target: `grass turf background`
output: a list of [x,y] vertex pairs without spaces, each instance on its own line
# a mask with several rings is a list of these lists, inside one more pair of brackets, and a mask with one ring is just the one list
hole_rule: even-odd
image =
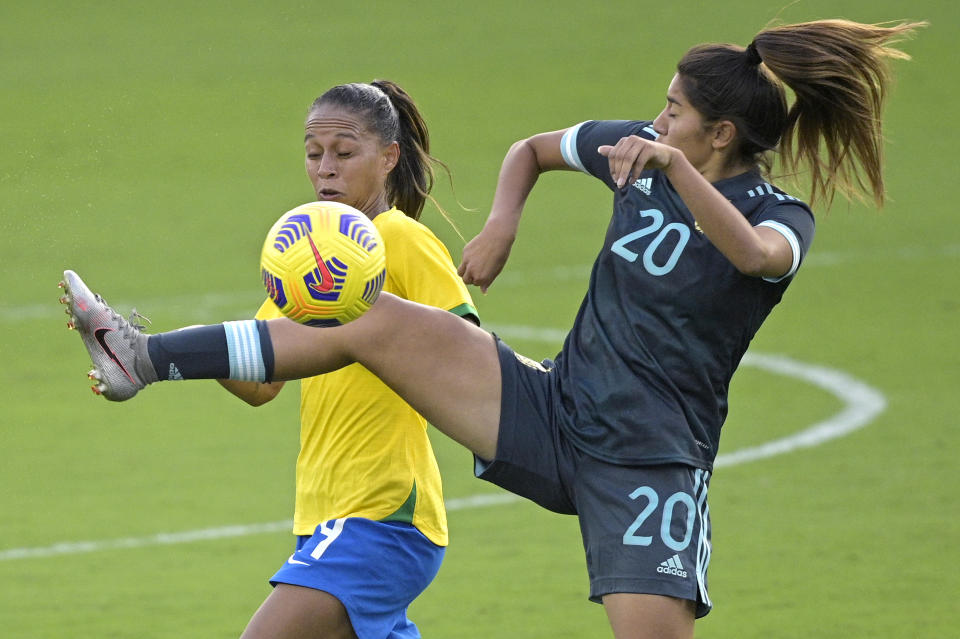
[[[951,482],[956,476],[960,234],[954,218],[957,8],[949,2],[815,1],[789,4],[758,2],[584,5],[576,2],[403,3],[45,2],[0,4],[0,75],[3,79],[0,169],[0,348],[4,365],[0,374],[0,551],[276,521],[291,517],[297,434],[295,387],[267,407],[251,410],[212,384],[159,385],[133,402],[116,406],[93,398],[84,382],[88,361],[56,300],[61,270],[73,267],[122,311],[135,305],[161,329],[249,316],[261,299],[256,262],[263,233],[281,212],[312,197],[302,169],[302,120],[312,99],[334,83],[392,78],[418,101],[431,129],[434,154],[452,166],[456,193],[440,181],[436,194],[469,238],[482,225],[503,153],[517,138],[593,118],[653,117],[658,112],[676,61],[689,46],[704,41],[747,42],[776,15],[787,22],[837,16],[871,22],[901,18],[930,19],[931,27],[903,47],[916,59],[900,64],[886,119],[889,206],[882,212],[840,202],[820,220],[811,258],[751,348],[843,370],[885,393],[889,408],[865,429],[820,447],[717,471],[710,491],[715,543],[709,583],[717,609],[697,626],[697,637],[941,637],[956,634],[958,504]],[[269,589],[266,580],[291,550],[291,536],[281,532],[206,541],[0,561],[0,628],[10,637],[236,637]],[[601,607],[586,602],[586,578],[576,521],[517,502],[450,512],[452,543],[439,577],[410,611],[426,637],[604,637],[610,635]],[[484,321],[504,328],[515,348],[534,357],[552,356],[575,311],[609,213],[609,198],[600,183],[567,174],[545,176],[531,198],[508,269],[487,296],[475,295]],[[837,411],[837,399],[807,384],[747,367],[735,378],[722,452],[780,437]],[[435,435],[448,499],[496,491],[471,477],[469,455]],[[463,244],[433,209],[423,217],[459,256]],[[528,338],[513,326],[541,330]]]

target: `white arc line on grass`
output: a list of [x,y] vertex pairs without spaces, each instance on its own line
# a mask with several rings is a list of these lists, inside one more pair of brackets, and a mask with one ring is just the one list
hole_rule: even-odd
[[[803,430],[770,442],[720,455],[715,459],[715,467],[726,467],[788,453],[798,449],[817,446],[866,426],[886,408],[886,399],[882,393],[848,374],[831,368],[802,362],[778,355],[748,353],[741,363],[810,383],[837,397],[845,405],[840,412]],[[147,536],[97,541],[65,542],[43,547],[11,549],[0,551],[0,561],[34,558],[161,545],[166,545],[284,531],[292,528],[292,521],[229,526]],[[499,325],[489,328],[504,338],[557,343],[565,337],[565,331],[520,326]],[[450,499],[445,504],[448,511],[453,511],[499,505],[519,501],[520,497],[507,493],[490,493]]]
[[[807,382],[824,390],[838,398],[845,405],[840,412],[801,431],[760,445],[718,455],[714,464],[715,468],[735,465],[787,453],[802,448],[814,447],[864,427],[886,409],[886,398],[882,393],[848,374],[838,370],[790,359],[786,356],[748,352],[742,360],[742,364]],[[556,329],[506,325],[497,325],[489,329],[506,338],[554,343],[561,343],[567,332]]]
[[787,453],[797,449],[817,446],[833,439],[841,437],[867,425],[887,408],[886,398],[882,393],[859,380],[843,372],[825,367],[797,361],[783,356],[752,353],[747,353],[742,360],[743,364],[808,382],[832,394],[844,403],[843,409],[834,415],[794,434],[756,446],[718,455],[715,461],[715,467],[730,466]]

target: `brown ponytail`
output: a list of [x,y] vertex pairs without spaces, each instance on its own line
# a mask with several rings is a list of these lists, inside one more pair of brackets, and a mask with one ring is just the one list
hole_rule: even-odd
[[399,134],[396,139],[400,146],[400,156],[397,166],[388,178],[388,196],[395,206],[414,219],[419,219],[425,202],[434,186],[434,174],[432,162],[437,161],[429,154],[430,142],[427,126],[413,100],[399,85],[388,80],[374,80],[371,85],[381,90],[390,100],[398,114]]
[[[774,27],[761,31],[746,49],[732,45],[701,45],[690,50],[677,66],[688,97],[709,122],[727,118],[734,122],[741,136],[740,158],[763,162],[762,152],[778,148],[784,171],[794,175],[808,166],[811,180],[811,203],[822,200],[829,204],[838,190],[847,197],[860,198],[866,192],[880,207],[884,203],[882,113],[891,78],[888,59],[909,59],[909,55],[888,45],[911,35],[916,28],[926,26],[926,22],[906,22],[889,26],[864,24],[843,20],[825,20]],[[788,109],[781,81],[795,94],[795,102]]]

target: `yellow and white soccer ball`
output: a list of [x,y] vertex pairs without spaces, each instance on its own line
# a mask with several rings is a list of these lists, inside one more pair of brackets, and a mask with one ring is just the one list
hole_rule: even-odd
[[284,315],[295,321],[312,326],[337,326],[356,319],[369,309],[381,291],[386,277],[384,244],[376,228],[367,216],[350,206],[335,202],[311,202],[288,211],[271,228],[266,237],[261,254],[261,276],[268,295]]

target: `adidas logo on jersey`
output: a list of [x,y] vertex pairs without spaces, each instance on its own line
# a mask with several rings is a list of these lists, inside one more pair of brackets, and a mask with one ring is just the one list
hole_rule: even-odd
[[647,195],[651,195],[652,185],[652,178],[650,177],[638,179],[632,186]]
[[169,368],[168,377],[168,381],[181,381],[184,379],[178,368],[176,367],[174,363],[170,363]]
[[688,573],[684,568],[678,555],[676,553],[674,556],[663,562],[657,568],[658,573],[673,575],[686,578]]

